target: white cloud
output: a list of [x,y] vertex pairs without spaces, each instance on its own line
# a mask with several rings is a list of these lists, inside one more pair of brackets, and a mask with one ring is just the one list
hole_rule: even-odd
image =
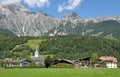
[[36,7],[40,7],[49,6],[50,3],[49,0],[24,0],[23,2],[29,6],[30,7],[34,7],[32,8]]
[[58,11],[61,12],[66,9],[67,10],[73,10],[79,6],[82,2],[84,0],[68,0],[68,2],[64,3],[63,4],[58,6]]
[[0,0],[0,3],[4,5],[16,3],[20,3],[21,0],[11,0],[13,1],[9,0]]
[[36,7],[40,7],[49,6],[50,4],[49,0],[0,0],[0,3],[4,5],[9,4],[17,3],[21,3],[21,2],[29,6],[30,7],[35,8]]

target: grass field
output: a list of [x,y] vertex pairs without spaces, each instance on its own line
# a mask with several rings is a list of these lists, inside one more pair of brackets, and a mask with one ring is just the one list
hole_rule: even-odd
[[34,49],[38,48],[37,49],[39,48],[39,44],[43,41],[44,41],[46,40],[39,39],[36,39],[32,40],[28,40],[28,42],[22,45],[26,45],[30,46],[30,48]]
[[34,39],[32,40],[28,40],[28,42],[20,45],[16,45],[18,46],[14,47],[14,51],[17,47],[18,48],[22,45],[28,46],[33,49],[34,49],[34,50],[39,48],[40,43],[43,41],[46,41],[42,39]]
[[46,68],[42,69],[44,68],[40,69],[42,68],[37,69],[33,68],[34,69],[29,68],[31,69],[27,68],[29,69],[0,69],[0,77],[120,77],[120,69],[57,69],[59,68],[55,69],[51,68],[52,69],[44,69]]

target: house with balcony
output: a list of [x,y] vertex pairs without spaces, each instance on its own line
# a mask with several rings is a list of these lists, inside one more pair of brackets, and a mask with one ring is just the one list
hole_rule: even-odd
[[105,62],[107,68],[117,68],[118,67],[117,64],[118,61],[117,58],[110,56],[101,56],[99,59],[100,62]]

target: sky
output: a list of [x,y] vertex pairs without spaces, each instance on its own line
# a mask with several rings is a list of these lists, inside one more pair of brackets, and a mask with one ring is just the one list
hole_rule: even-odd
[[37,12],[42,11],[44,13],[49,14],[57,18],[62,18],[60,17],[64,14],[75,12],[81,17],[84,18],[94,18],[104,16],[113,16],[120,15],[120,0],[0,0],[0,3],[4,5],[16,3],[19,3],[23,5],[27,8],[33,12]]

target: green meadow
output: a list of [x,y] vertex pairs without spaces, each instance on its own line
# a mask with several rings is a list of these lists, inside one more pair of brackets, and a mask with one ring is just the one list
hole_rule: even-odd
[[30,46],[30,48],[34,49],[39,48],[39,44],[43,41],[44,41],[46,40],[39,39],[35,39],[31,40],[28,40],[28,42],[22,45],[26,45]]
[[17,69],[13,68],[15,69],[0,69],[0,77],[120,77],[120,69],[104,69],[106,68],[101,69],[97,68],[99,69],[95,68],[97,69],[92,68],[94,69],[88,68],[89,69],[85,68],[86,69],[82,68],[78,69],[69,68],[71,69],[67,68],[69,69],[65,68],[56,68],[58,69],[52,68],[47,69],[43,68],[35,68],[21,69]]

